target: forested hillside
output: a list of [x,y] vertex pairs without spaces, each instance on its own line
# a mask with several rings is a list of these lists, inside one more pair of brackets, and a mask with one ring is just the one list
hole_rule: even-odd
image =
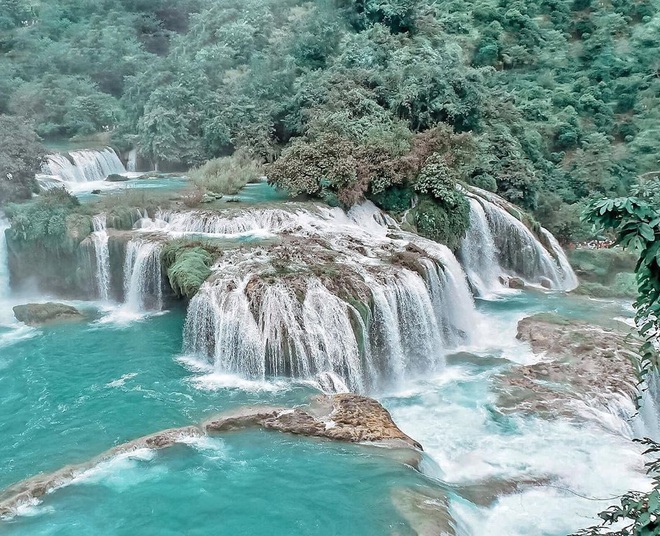
[[[625,194],[640,175],[660,171],[660,0],[483,0],[469,3],[462,0],[123,0],[0,0],[0,113],[33,119],[37,133],[44,138],[73,138],[108,131],[118,147],[136,146],[150,159],[195,165],[244,147],[257,159],[270,163],[269,179],[293,192],[320,195],[330,201],[351,204],[367,196],[389,210],[405,209],[414,192],[426,206],[415,222],[425,235],[445,238],[461,234],[467,217],[464,200],[452,196],[454,182],[463,181],[498,193],[535,213],[538,219],[564,241],[587,237],[578,217],[589,197]],[[458,218],[425,217],[437,208]]]

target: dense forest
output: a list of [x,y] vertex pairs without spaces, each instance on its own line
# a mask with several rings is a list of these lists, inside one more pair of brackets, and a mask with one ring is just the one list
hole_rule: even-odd
[[[452,186],[459,181],[494,191],[529,210],[563,241],[587,239],[589,230],[578,219],[589,198],[626,194],[639,179],[660,170],[660,105],[660,0],[481,0],[473,3],[456,0],[159,0],[0,0],[0,113],[30,121],[43,139],[81,138],[105,131],[117,148],[137,147],[149,159],[191,167],[241,149],[268,166],[269,179],[293,193],[306,193],[348,205],[366,197],[392,212],[408,208],[413,194],[420,200],[416,224],[424,234],[449,241],[464,232],[468,207]],[[6,116],[3,125],[16,124]]]

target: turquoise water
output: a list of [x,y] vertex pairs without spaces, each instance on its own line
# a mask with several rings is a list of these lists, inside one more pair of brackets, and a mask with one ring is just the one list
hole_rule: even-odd
[[95,532],[111,535],[146,534],[252,534],[359,535],[412,534],[390,500],[390,491],[401,486],[414,486],[421,478],[405,467],[391,462],[369,449],[351,445],[331,444],[265,432],[248,432],[205,441],[197,446],[178,445],[168,450],[114,462],[110,467],[100,467],[48,499],[37,516],[16,518],[5,527],[10,535],[88,534]]
[[[529,362],[533,357],[524,345],[514,339],[517,320],[538,311],[557,311],[584,319],[599,314],[611,319],[630,311],[625,303],[610,303],[532,292],[509,295],[503,300],[479,303],[482,324],[475,345],[448,359],[446,367],[410,383],[401,391],[375,394],[389,408],[398,424],[426,447],[420,473],[392,458],[387,450],[251,430],[195,440],[160,451],[141,450],[94,466],[70,484],[44,497],[42,503],[1,524],[0,531],[11,535],[102,534],[311,534],[412,535],[410,519],[395,505],[400,490],[431,489],[449,496],[458,534],[561,536],[592,523],[597,512],[610,503],[577,497],[604,497],[647,486],[639,448],[629,441],[630,426],[618,417],[601,415],[594,419],[549,421],[529,416],[500,414],[495,404],[495,377],[515,364]],[[193,424],[233,407],[260,404],[290,406],[303,403],[317,391],[307,385],[280,379],[254,383],[218,373],[204,363],[180,355],[183,309],[130,321],[103,311],[100,320],[37,329],[0,328],[0,437],[0,489],[33,475],[86,461],[119,444],[162,429]],[[539,482],[490,500],[483,499],[510,482]]]
[[[141,528],[152,534],[265,534],[365,534],[410,533],[388,497],[394,488],[418,485],[424,478],[408,467],[389,460],[382,449],[340,444],[263,432],[254,431],[226,435],[189,446],[179,445],[165,451],[141,453],[135,459],[119,458],[95,468],[77,482],[54,493],[29,515],[16,517],[1,526],[9,534],[86,534],[93,529],[105,534],[125,534]],[[51,472],[69,464],[82,463],[116,445],[165,428],[196,423],[232,407],[254,404],[291,405],[302,403],[316,390],[284,381],[254,385],[235,378],[218,377],[179,359],[184,311],[173,311],[128,324],[94,323],[61,325],[31,331],[31,336],[0,349],[0,389],[3,409],[0,419],[0,489],[40,472]]]

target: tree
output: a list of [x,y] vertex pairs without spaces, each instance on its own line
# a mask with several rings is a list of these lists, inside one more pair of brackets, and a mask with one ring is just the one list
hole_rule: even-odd
[[[639,294],[635,303],[638,331],[645,341],[641,348],[640,365],[642,375],[660,372],[659,349],[658,344],[660,332],[660,207],[657,203],[658,179],[654,179],[648,187],[636,189],[638,196],[594,201],[585,213],[585,220],[615,232],[618,244],[639,253],[636,274]],[[619,505],[611,507],[599,515],[603,520],[603,526],[590,528],[578,533],[579,536],[655,536],[660,534],[660,445],[647,439],[640,442],[648,447],[645,453],[654,455],[655,459],[647,464],[648,473],[653,476],[653,489],[648,493],[632,491],[622,497]],[[604,526],[627,521],[626,527],[613,532],[609,531]]]
[[35,174],[39,171],[45,154],[45,150],[31,125],[23,118],[5,115],[0,115],[0,206],[4,206],[7,202],[30,198],[36,187]]

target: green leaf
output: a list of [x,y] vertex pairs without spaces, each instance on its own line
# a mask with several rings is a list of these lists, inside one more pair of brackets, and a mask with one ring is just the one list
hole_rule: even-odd
[[639,228],[639,232],[647,241],[652,242],[655,240],[655,234],[652,228],[646,223],[642,223]]

